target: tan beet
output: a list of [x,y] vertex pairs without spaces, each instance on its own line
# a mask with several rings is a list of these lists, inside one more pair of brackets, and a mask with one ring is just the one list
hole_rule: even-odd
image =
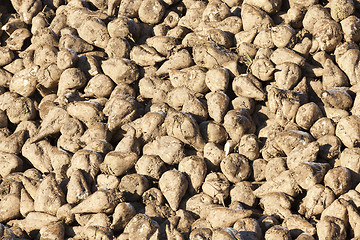
[[350,170],[344,167],[335,167],[337,168],[330,169],[327,173],[324,178],[324,185],[329,188],[333,190],[334,194],[337,196],[346,193],[351,187],[351,174]]
[[246,180],[250,175],[251,174],[251,170],[248,159],[244,156],[236,153],[231,153],[222,160],[220,164],[220,168],[229,181],[235,183]]
[[282,192],[287,194],[291,196],[295,196],[297,195],[299,191],[299,187],[292,173],[288,170],[283,172],[278,176],[272,180],[266,182],[254,191],[254,192],[257,197],[261,197],[266,194],[268,193],[275,192]]
[[112,223],[110,227],[115,230],[117,230],[124,229],[128,222],[135,216],[136,212],[133,206],[129,203],[122,202],[124,203],[119,203],[114,210],[114,215]]
[[236,201],[247,205],[248,206],[254,206],[256,203],[256,198],[253,192],[253,187],[250,181],[243,181],[235,184],[230,190],[230,197],[232,202],[236,202]]
[[204,181],[207,172],[207,168],[205,160],[199,157],[194,156],[190,156],[182,159],[180,163],[179,162],[178,170],[186,174],[188,178],[188,184],[189,192],[193,194],[194,193],[198,193],[200,190],[201,186]]
[[[139,8],[139,12],[138,12],[140,20],[146,23],[155,24],[159,23],[165,13],[165,7],[162,1],[156,0],[147,0],[142,2]],[[148,10],[151,9],[150,11]]]
[[161,136],[156,139],[152,142],[150,142],[144,146],[143,150],[143,154],[148,155],[158,155],[165,163],[170,164],[175,164],[180,162],[185,156],[184,149],[184,145],[181,141],[174,137],[166,136]]
[[60,206],[64,204],[65,202],[65,195],[56,181],[55,176],[54,174],[49,174],[49,175],[45,177],[37,190],[35,199],[34,200],[34,210],[36,211],[48,213],[54,215],[55,215]]
[[266,231],[265,235],[265,239],[267,240],[280,239],[278,238],[289,240],[287,239],[291,239],[290,231],[287,228],[280,225],[275,225]]
[[39,232],[40,238],[49,239],[59,239],[64,238],[65,234],[65,227],[64,223],[60,222],[56,222],[46,226],[42,227]]
[[209,173],[206,177],[202,187],[203,192],[205,193],[214,199],[216,203],[224,203],[224,201],[229,195],[230,188],[230,184],[228,180],[225,176],[225,175],[220,172],[212,172],[214,173]]
[[149,239],[153,238],[154,239],[158,239],[160,234],[160,229],[159,224],[155,221],[149,218],[147,215],[143,214],[136,214],[130,221],[126,226],[124,230],[125,233],[129,233],[130,239],[129,237],[130,240],[135,239],[133,240],[140,238]]
[[294,170],[294,177],[301,188],[306,189],[308,189],[317,184],[320,183],[330,167],[328,163],[327,163],[306,162],[298,165]]
[[[168,135],[174,137],[178,138],[178,139],[200,151],[202,150],[205,144],[203,139],[200,133],[199,127],[198,126],[192,117],[188,115],[181,112],[173,112],[168,114],[166,118],[164,123],[166,127]],[[182,130],[187,127],[187,131]]]
[[74,170],[71,175],[68,184],[68,190],[66,196],[66,201],[71,204],[76,204],[88,197],[91,193],[90,189],[83,174],[81,170]]
[[292,198],[281,192],[273,192],[271,193],[266,194],[261,198],[260,202],[260,206],[264,209],[264,213],[267,215],[275,216],[279,218],[284,219],[290,216],[291,216],[291,206],[294,200]]
[[236,210],[228,208],[222,207],[215,207],[210,210],[208,215],[206,218],[209,222],[212,227],[213,228],[228,227],[232,226],[235,222],[243,218],[248,217],[252,214],[251,210]]
[[[241,75],[236,77],[233,82],[232,86],[233,90],[237,96],[242,96],[247,97],[254,98],[257,100],[264,100],[265,96],[263,89],[261,88],[261,84],[253,75],[249,74],[243,74]],[[246,86],[246,88],[243,87]]]
[[149,181],[148,180],[145,176],[139,174],[133,173],[135,174],[128,174],[122,178],[120,182],[118,187],[121,193],[121,197],[127,201],[134,202],[140,200],[142,195],[145,191],[149,189],[150,185]]
[[185,194],[188,187],[188,182],[184,174],[176,170],[169,170],[163,174],[159,180],[159,187],[170,206],[174,211],[178,209],[180,202],[182,198]]
[[307,233],[311,235],[315,235],[316,234],[316,230],[315,226],[314,226],[299,215],[292,215],[290,216],[284,220],[283,225],[284,226],[290,230],[290,233],[292,237],[298,237],[302,232]]
[[114,191],[110,190],[98,190],[92,194],[83,201],[70,210],[73,214],[80,213],[98,213],[100,212],[111,213],[113,212],[118,200],[116,195]]
[[238,143],[243,135],[248,134],[254,133],[255,127],[251,117],[247,109],[241,108],[242,109],[232,110],[228,111],[226,115],[224,117],[224,121],[223,125],[225,128],[231,139]]
[[124,174],[128,171],[135,166],[135,164],[138,159],[138,158],[137,154],[132,152],[133,153],[118,151],[112,151],[107,154],[106,155],[103,162],[99,165],[100,169],[103,173],[111,174],[117,176],[119,176]]
[[[343,144],[347,147],[357,147],[360,136],[358,136],[356,128],[357,129],[358,129],[360,122],[360,118],[354,115],[346,117],[345,117],[340,120],[336,127],[336,129],[335,133],[341,140]],[[351,127],[352,131],[347,131],[347,128]]]
[[229,103],[230,103],[229,98],[224,92],[211,92],[206,95],[207,105],[209,116],[216,122],[222,122],[225,115],[228,109]]
[[338,239],[346,239],[347,233],[346,235],[345,227],[345,223],[340,219],[333,217],[326,217],[326,218],[320,221],[317,225],[317,230],[319,238],[320,239],[332,238],[338,235]]

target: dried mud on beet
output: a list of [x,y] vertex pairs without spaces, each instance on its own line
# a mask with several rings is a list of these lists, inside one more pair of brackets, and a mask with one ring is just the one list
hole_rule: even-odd
[[291,240],[360,239],[360,98],[356,95],[360,88],[360,1],[354,0],[101,0],[1,0],[0,8],[0,239],[48,239],[189,240]]

